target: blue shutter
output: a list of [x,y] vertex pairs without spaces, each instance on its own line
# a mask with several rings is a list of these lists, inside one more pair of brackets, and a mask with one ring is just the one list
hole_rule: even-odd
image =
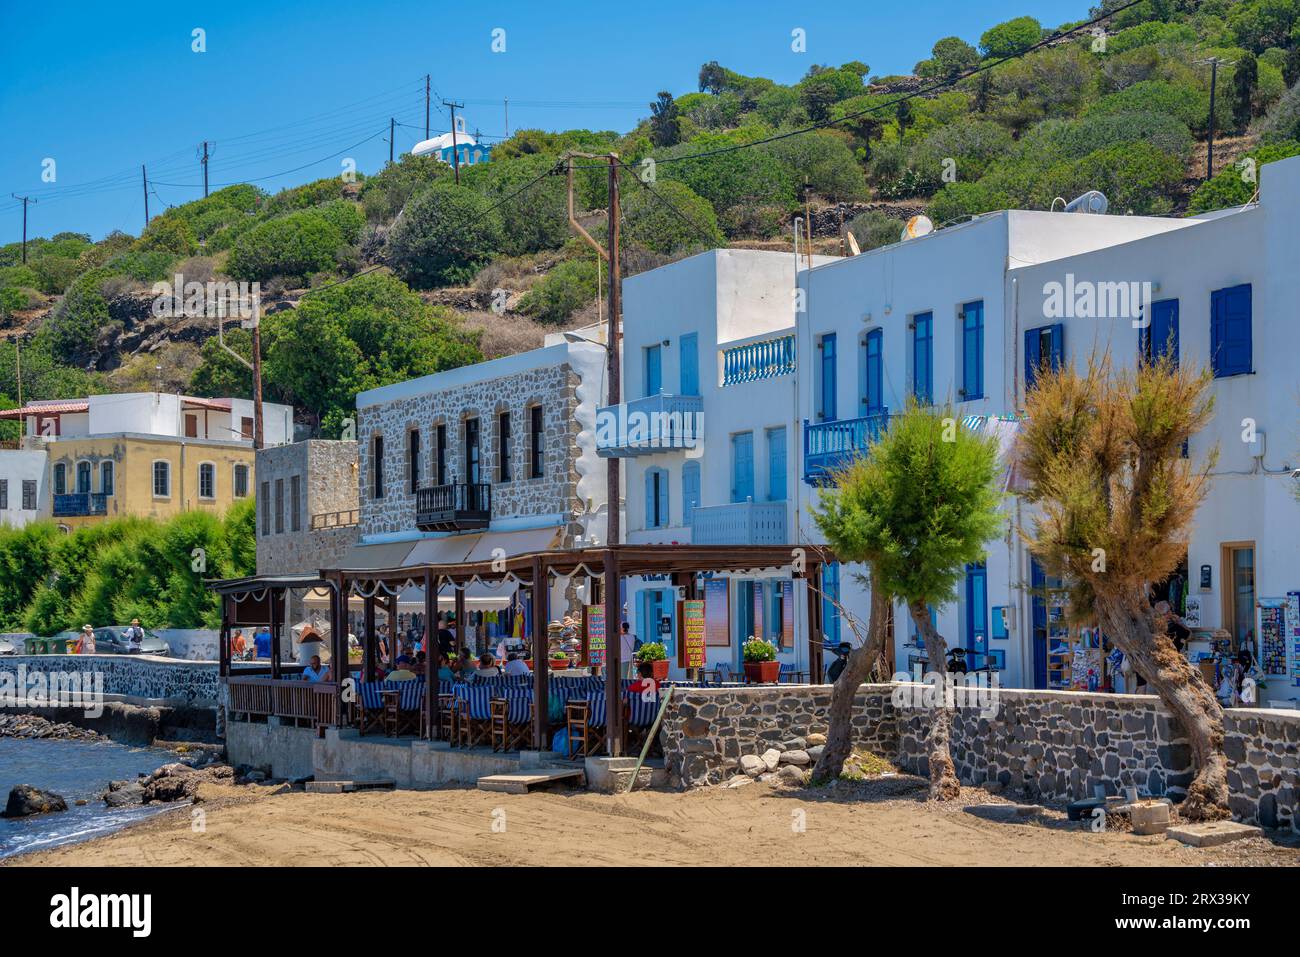
[[657,470],[658,482],[659,526],[664,527],[671,525],[669,506],[669,473],[665,470]]
[[1150,320],[1145,327],[1139,330],[1140,356],[1147,361],[1153,361],[1170,352],[1175,366],[1179,363],[1179,330],[1178,325],[1179,303],[1177,299],[1157,301],[1151,305]]
[[976,301],[963,305],[963,381],[964,399],[969,400],[983,397],[983,358],[984,354],[983,301]]
[[680,394],[688,396],[695,396],[700,394],[698,361],[698,335],[693,333],[682,336],[679,342],[680,372]]
[[700,491],[700,466],[698,462],[690,461],[683,464],[682,479],[683,517],[683,525],[691,526],[694,508],[699,505]]
[[1046,362],[1051,370],[1059,369],[1064,362],[1063,325],[1059,324],[1026,330],[1024,336],[1026,392],[1034,386],[1039,369]]
[[1238,286],[1212,292],[1211,346],[1212,366],[1214,377],[1221,377],[1252,372],[1252,287],[1248,283]]
[[784,501],[787,497],[786,467],[787,463],[786,440],[786,428],[768,429],[769,475],[769,487],[768,500],[773,501]]
[[819,413],[823,422],[837,419],[836,400],[837,387],[836,376],[836,334],[828,334],[821,337],[821,397]]
[[1057,324],[1051,325],[1051,341],[1050,368],[1054,371],[1060,369],[1064,362],[1063,331],[1063,324]]
[[867,334],[864,345],[863,398],[864,413],[869,414],[879,412],[883,407],[882,363],[883,359],[883,333],[881,329],[873,329]]
[[1039,329],[1029,329],[1024,332],[1024,375],[1026,392],[1032,389],[1036,381],[1036,376],[1041,358],[1039,348]]
[[732,502],[738,503],[747,501],[753,497],[753,432],[733,434],[732,441],[732,464],[733,468],[732,485]]
[[652,396],[660,393],[662,386],[662,364],[661,347],[657,345],[646,348],[645,353],[645,396]]
[[913,394],[918,403],[929,406],[933,401],[932,313],[926,312],[915,316],[913,322]]

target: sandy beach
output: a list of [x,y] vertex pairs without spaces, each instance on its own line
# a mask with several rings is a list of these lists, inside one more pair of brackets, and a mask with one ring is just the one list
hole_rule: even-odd
[[613,796],[577,791],[537,792],[519,797],[464,788],[320,795],[274,786],[203,785],[203,831],[192,829],[192,808],[184,807],[95,841],[12,858],[5,865],[227,866],[362,865],[680,865],[1041,865],[1200,866],[1229,864],[1287,866],[1300,865],[1300,840],[1253,839],[1214,849],[1194,849],[1170,840],[1113,832],[1096,834],[1052,811],[1036,823],[995,823],[964,812],[962,806],[996,799],[971,788],[956,805],[929,806],[913,780],[887,779],[826,789],[778,789],[759,783],[736,789],[709,789],[680,793],[649,791]]

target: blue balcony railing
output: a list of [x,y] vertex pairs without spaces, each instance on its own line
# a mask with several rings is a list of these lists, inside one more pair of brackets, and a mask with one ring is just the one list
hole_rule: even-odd
[[770,545],[787,543],[786,502],[748,502],[709,506],[696,506],[692,512],[692,545]]
[[695,448],[703,441],[702,400],[701,396],[685,396],[659,393],[617,405],[598,408],[596,422],[596,451],[602,457],[629,457],[677,449]]
[[99,493],[70,493],[53,496],[53,517],[73,517],[103,515],[107,514],[107,495]]
[[792,334],[750,343],[722,350],[723,366],[722,386],[724,386],[776,377],[792,373],[796,366],[796,353],[795,338]]
[[805,419],[803,425],[804,449],[804,481],[811,485],[825,485],[833,482],[833,472],[847,465],[854,459],[865,454],[871,442],[877,440],[888,424],[889,412],[885,409],[862,417],[811,424]]

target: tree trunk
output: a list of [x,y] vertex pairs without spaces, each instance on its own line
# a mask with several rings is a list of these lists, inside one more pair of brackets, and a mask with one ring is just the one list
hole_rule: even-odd
[[1132,595],[1096,595],[1096,606],[1103,634],[1120,649],[1181,725],[1189,739],[1196,774],[1178,811],[1181,817],[1191,820],[1218,820],[1230,817],[1226,775],[1227,763],[1224,750],[1223,709],[1200,675],[1158,627],[1155,616],[1144,597],[1138,592]]
[[927,756],[930,780],[930,799],[938,801],[952,800],[960,796],[960,781],[956,773],[950,750],[951,710],[946,705],[946,642],[933,626],[928,608],[924,602],[915,600],[908,603],[909,613],[923,639],[929,661],[929,671],[938,673],[942,680],[938,688],[940,696],[933,711],[927,735]]
[[[833,686],[827,741],[821,757],[813,770],[812,780],[827,781],[837,778],[852,750],[852,729],[853,707],[857,691],[869,674],[883,647],[890,598],[873,584],[871,588],[869,620],[865,637],[860,631],[860,624],[850,616],[844,616],[861,643],[850,655],[844,669]],[[818,600],[814,595],[809,600]]]

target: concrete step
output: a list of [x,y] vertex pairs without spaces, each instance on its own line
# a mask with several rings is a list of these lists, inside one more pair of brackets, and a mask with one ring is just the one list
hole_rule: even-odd
[[1165,833],[1167,837],[1177,840],[1194,847],[1212,847],[1251,837],[1261,836],[1263,832],[1259,827],[1231,821],[1216,821],[1184,824],[1169,828]]
[[525,794],[535,788],[556,784],[561,782],[581,786],[585,784],[585,774],[581,768],[537,768],[480,777],[477,781],[477,787],[481,790],[517,794]]
[[391,790],[395,788],[395,781],[388,779],[377,779],[360,781],[345,780],[333,781],[310,781],[305,783],[304,788],[307,793],[349,793],[366,790]]

